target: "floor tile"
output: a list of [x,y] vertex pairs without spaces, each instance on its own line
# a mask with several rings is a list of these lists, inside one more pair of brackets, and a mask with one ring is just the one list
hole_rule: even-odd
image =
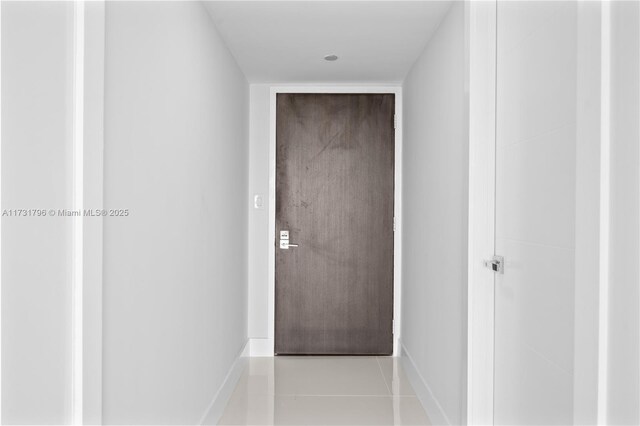
[[235,392],[251,395],[262,394],[274,394],[274,357],[253,357],[248,364],[248,366],[243,372],[235,388]]
[[407,396],[416,396],[415,392],[408,379],[402,367],[400,359],[395,357],[379,357],[378,360],[385,381],[392,395]]
[[275,386],[275,394],[284,395],[334,395],[389,396],[390,392],[381,373],[376,357],[287,357],[277,356],[275,360],[274,368]]
[[429,419],[409,383],[398,359],[389,357],[289,357],[280,356],[268,358],[251,358],[236,387],[218,424],[225,425],[429,425]]
[[429,425],[430,423],[417,397],[363,396],[300,396],[278,395],[261,395],[241,396],[235,395],[227,407],[219,425],[403,425]]

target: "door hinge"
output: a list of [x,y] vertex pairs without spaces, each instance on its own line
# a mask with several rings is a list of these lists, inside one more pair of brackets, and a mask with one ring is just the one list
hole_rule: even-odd
[[395,333],[395,321],[396,320],[392,319],[392,335],[396,334]]
[[398,115],[394,114],[394,121],[393,119],[394,125],[394,129],[398,128],[397,127],[397,116]]
[[393,232],[397,231],[396,230],[396,220],[394,216],[393,221]]
[[484,266],[490,269],[494,272],[500,274],[504,274],[504,258],[505,257],[501,256],[494,255],[491,260],[488,260],[484,261]]

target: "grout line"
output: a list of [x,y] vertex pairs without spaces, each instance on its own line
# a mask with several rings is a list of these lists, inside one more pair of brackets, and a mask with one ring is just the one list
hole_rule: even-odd
[[319,394],[277,393],[264,393],[257,392],[246,395],[250,398],[253,396],[262,396],[285,397],[324,397],[322,398],[331,397],[337,397],[344,398],[342,397],[357,398],[389,398],[393,399],[398,398],[418,398],[417,395],[379,395],[357,394]]
[[398,398],[417,398],[417,395],[363,395],[357,394],[359,395],[351,394],[353,395],[345,394],[347,395],[337,394],[277,394],[276,396],[301,397],[347,397],[370,398],[389,398],[393,399]]
[[384,382],[390,395],[393,396],[391,389],[384,376],[384,372],[383,371],[378,357],[375,358],[377,363]]

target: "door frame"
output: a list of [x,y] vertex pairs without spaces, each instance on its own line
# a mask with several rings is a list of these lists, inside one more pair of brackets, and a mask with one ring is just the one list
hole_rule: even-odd
[[465,72],[467,98],[469,158],[468,207],[467,352],[466,414],[468,425],[494,425],[494,273],[485,267],[483,261],[492,257],[495,253],[496,117],[497,1],[465,2],[465,56],[467,60]]
[[393,356],[399,356],[399,344],[401,325],[401,284],[402,246],[401,242],[402,226],[401,216],[402,196],[402,86],[346,86],[330,85],[288,86],[284,85],[270,87],[270,112],[269,123],[270,127],[269,150],[269,209],[268,213],[269,229],[268,276],[268,337],[265,342],[267,347],[258,351],[265,356],[274,356],[275,330],[275,220],[276,166],[276,98],[279,93],[299,94],[310,93],[341,94],[395,94],[396,129],[395,133],[394,158],[394,212],[395,222],[394,245],[394,281],[393,322],[394,326],[393,347]]

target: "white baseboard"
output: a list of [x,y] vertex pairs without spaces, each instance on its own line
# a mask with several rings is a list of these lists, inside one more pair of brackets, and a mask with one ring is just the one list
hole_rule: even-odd
[[405,346],[401,344],[401,361],[405,372],[413,388],[433,425],[451,425],[450,420],[428,385],[420,373],[413,359],[407,351]]
[[274,340],[269,338],[249,338],[250,344],[250,357],[270,357],[274,356]]
[[203,425],[216,425],[222,416],[227,403],[235,387],[248,363],[249,352],[250,344],[248,340],[229,370],[222,384],[214,396],[198,424]]
[[251,356],[250,351],[250,339],[247,339],[247,341],[240,355],[241,358],[248,358]]

